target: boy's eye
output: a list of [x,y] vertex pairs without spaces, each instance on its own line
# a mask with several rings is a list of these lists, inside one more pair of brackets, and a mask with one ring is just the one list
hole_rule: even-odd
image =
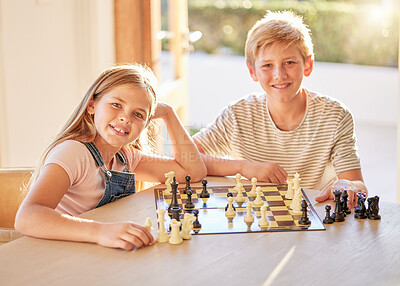
[[122,107],[121,104],[117,103],[112,103],[113,106],[118,108]]
[[293,61],[288,61],[284,64],[289,65],[296,63]]

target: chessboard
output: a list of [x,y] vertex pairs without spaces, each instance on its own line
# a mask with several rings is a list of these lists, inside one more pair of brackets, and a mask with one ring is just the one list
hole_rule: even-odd
[[[262,199],[267,206],[266,217],[270,226],[261,228],[258,225],[261,215],[260,208],[252,207],[252,212],[254,219],[254,223],[245,223],[244,218],[246,214],[246,205],[238,206],[235,202],[236,214],[235,218],[227,218],[225,215],[225,208],[227,205],[227,193],[232,191],[235,197],[234,186],[219,186],[207,187],[207,191],[211,194],[208,199],[203,199],[199,197],[203,187],[191,187],[193,192],[192,201],[199,212],[198,219],[201,225],[201,229],[195,234],[212,234],[262,232],[297,231],[324,230],[326,229],[311,204],[304,191],[302,189],[302,194],[308,205],[308,216],[311,223],[307,225],[299,225],[301,214],[294,214],[289,207],[291,200],[286,200],[285,196],[287,189],[287,185],[260,185],[262,192]],[[165,194],[165,188],[154,188],[156,209],[168,209],[172,199],[172,194]],[[193,209],[185,210],[187,195],[183,194],[184,187],[178,189],[177,199],[182,209],[181,216],[186,212],[193,212]],[[251,185],[247,186],[245,184],[243,194],[251,203],[254,199],[247,194],[251,189]],[[170,215],[165,215],[168,226],[171,220]]]

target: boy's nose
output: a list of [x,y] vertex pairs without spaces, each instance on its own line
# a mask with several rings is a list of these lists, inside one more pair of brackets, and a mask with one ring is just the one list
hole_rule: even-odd
[[287,75],[287,74],[284,68],[282,67],[276,67],[274,70],[274,71],[273,75],[274,79],[285,79]]

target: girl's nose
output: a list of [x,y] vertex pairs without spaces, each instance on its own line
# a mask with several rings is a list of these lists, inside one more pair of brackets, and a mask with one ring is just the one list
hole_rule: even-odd
[[129,117],[129,116],[124,113],[123,112],[120,116],[119,120],[122,122],[129,124],[131,123],[131,121]]

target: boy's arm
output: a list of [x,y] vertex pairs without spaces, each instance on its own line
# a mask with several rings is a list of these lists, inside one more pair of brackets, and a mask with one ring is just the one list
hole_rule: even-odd
[[214,157],[204,154],[206,152],[195,138],[194,141],[201,154],[203,161],[206,166],[207,170],[207,175],[218,176],[230,176],[239,173],[245,177],[249,179],[256,177],[258,181],[263,182],[273,183],[280,184],[285,184],[287,177],[287,172],[281,167],[277,163],[263,162],[254,162],[243,160],[234,160],[218,158]]
[[355,169],[347,171],[338,174],[338,181],[329,188],[323,191],[320,196],[317,196],[316,199],[317,202],[323,202],[329,199],[334,199],[333,190],[347,190],[349,195],[348,199],[348,203],[349,207],[354,208],[357,204],[357,195],[356,197],[357,192],[362,192],[368,194],[368,192],[363,180],[361,169]]

